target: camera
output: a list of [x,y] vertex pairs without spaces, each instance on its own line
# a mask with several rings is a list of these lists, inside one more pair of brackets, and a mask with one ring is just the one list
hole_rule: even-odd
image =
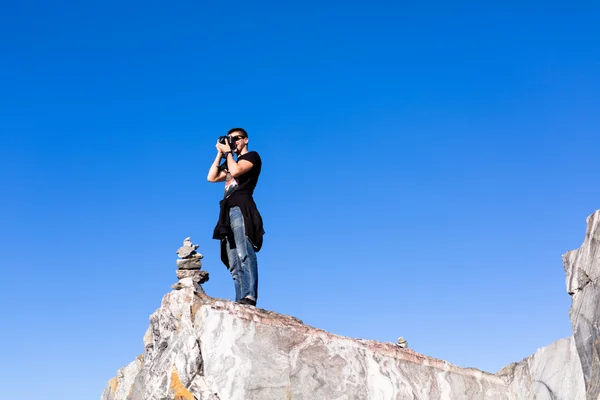
[[221,136],[218,138],[218,142],[221,144],[228,144],[232,147],[235,145],[234,142],[232,142],[230,137],[226,135],[227,136]]

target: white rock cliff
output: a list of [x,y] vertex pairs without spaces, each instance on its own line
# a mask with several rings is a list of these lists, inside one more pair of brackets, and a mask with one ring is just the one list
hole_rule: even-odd
[[513,393],[520,399],[553,400],[570,400],[585,399],[585,390],[582,371],[574,340],[572,336],[568,339],[561,339],[548,346],[540,349],[533,355],[517,363],[511,364],[500,371],[497,375],[505,379]]
[[441,360],[425,356],[395,344],[342,337],[304,324],[296,318],[207,296],[196,278],[184,277],[174,286],[174,290],[164,296],[160,308],[151,315],[149,328],[144,337],[145,353],[118,372],[105,388],[100,400],[246,400],[295,399],[318,400],[385,399],[438,400],[480,399],[525,400],[529,399],[576,400],[599,400],[599,312],[600,292],[597,287],[600,268],[598,244],[600,240],[600,210],[589,217],[586,238],[582,247],[563,256],[567,278],[567,288],[573,299],[571,314],[574,336],[557,341],[518,363],[511,364],[495,375],[473,369],[460,368]]
[[596,212],[587,218],[587,229],[584,243],[579,249],[567,252],[563,257],[563,261],[567,280],[567,290],[572,298],[572,305],[570,311],[570,316],[575,343],[582,367],[586,391],[586,400],[600,400],[600,290],[599,286],[600,270],[600,210]]

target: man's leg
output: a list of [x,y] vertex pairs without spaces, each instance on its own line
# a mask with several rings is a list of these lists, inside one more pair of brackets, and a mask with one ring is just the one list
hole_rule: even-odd
[[245,287],[248,291],[246,293],[242,293],[242,297],[248,298],[253,300],[256,305],[258,294],[258,281],[257,258],[254,248],[250,241],[247,237],[245,238],[247,250],[247,262],[243,265],[244,271]]
[[231,228],[233,232],[235,241],[235,248],[239,262],[239,271],[241,298],[246,298],[251,300],[255,304],[257,300],[258,279],[257,272],[257,258],[253,246],[247,238],[245,234],[245,227],[242,213],[238,207],[234,207],[230,209],[230,216]]
[[235,301],[238,301],[242,298],[241,293],[241,279],[240,274],[241,266],[238,257],[237,252],[235,248],[232,249],[230,245],[229,240],[226,239],[226,248],[228,257],[229,269],[232,276],[234,282],[235,294]]

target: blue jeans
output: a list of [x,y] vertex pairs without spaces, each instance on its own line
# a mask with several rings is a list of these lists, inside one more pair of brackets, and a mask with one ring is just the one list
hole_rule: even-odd
[[233,278],[237,302],[243,298],[249,298],[255,301],[257,300],[258,281],[257,258],[252,244],[245,234],[245,228],[243,216],[239,207],[235,206],[229,210],[230,224],[233,233],[234,241],[233,245],[227,240],[226,246],[229,264],[229,269]]

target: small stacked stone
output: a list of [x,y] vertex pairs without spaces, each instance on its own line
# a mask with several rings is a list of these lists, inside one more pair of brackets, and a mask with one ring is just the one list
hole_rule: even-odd
[[[187,237],[184,241],[182,246],[177,250],[177,254],[181,258],[177,260],[177,277],[180,281],[190,277],[194,284],[202,284],[209,280],[209,272],[201,270],[202,265],[201,260],[204,256],[197,252],[199,245],[191,242],[190,237]],[[174,287],[178,288],[182,285],[175,284]]]
[[397,343],[399,347],[404,348],[408,348],[408,344],[406,340],[402,337],[399,337]]

